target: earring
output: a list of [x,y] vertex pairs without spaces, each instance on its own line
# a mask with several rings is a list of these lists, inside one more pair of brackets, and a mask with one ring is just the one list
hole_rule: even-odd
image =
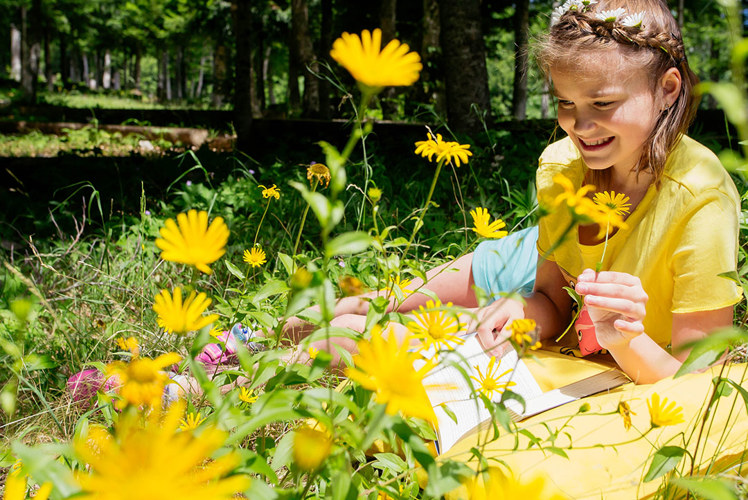
[[665,113],[668,112],[670,105],[667,104],[663,107],[665,108],[662,108],[661,112]]

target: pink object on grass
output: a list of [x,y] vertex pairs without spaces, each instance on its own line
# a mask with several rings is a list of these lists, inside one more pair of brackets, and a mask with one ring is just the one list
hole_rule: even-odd
[[109,377],[105,382],[103,373],[93,368],[84,370],[73,375],[67,380],[67,389],[71,394],[74,402],[89,401],[95,397],[98,390],[110,391],[119,385],[117,377],[115,376]]

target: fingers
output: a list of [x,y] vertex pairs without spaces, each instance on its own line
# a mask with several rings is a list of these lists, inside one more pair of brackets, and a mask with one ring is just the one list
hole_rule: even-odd
[[630,300],[637,302],[646,303],[648,300],[648,296],[641,286],[631,285],[626,285],[613,283],[591,282],[579,282],[575,288],[578,293],[582,295],[591,295]]
[[643,302],[626,299],[622,299],[606,297],[594,295],[585,295],[584,302],[588,307],[592,307],[623,315],[623,316],[634,319],[643,319],[646,314],[646,308]]
[[642,321],[634,321],[632,322],[621,319],[614,320],[614,326],[617,330],[622,332],[631,336],[635,336],[644,333],[644,327]]

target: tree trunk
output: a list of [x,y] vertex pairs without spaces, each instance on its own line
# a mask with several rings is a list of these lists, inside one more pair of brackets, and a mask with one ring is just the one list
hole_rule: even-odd
[[[390,41],[396,37],[396,12],[397,0],[381,0],[379,15],[382,34],[382,39],[381,43],[383,49]],[[398,90],[394,87],[387,87],[380,95],[380,101],[384,119],[392,119],[396,117],[397,113],[397,103],[394,101]]]
[[514,17],[515,57],[512,104],[512,110],[513,118],[517,120],[524,120],[526,116],[527,92],[528,41],[529,31],[529,0],[516,0],[516,9]]
[[[332,47],[333,39],[332,35],[333,9],[333,0],[321,0],[321,33],[318,60],[323,61],[330,62],[329,53]],[[323,78],[319,82],[319,117],[322,119],[330,119],[331,115],[330,96],[331,90],[331,86],[328,80]]]
[[683,30],[684,26],[684,0],[678,0],[677,7],[677,19],[678,25],[681,30]]
[[205,54],[201,53],[198,77],[197,80],[196,88],[192,96],[196,98],[201,98],[204,82],[204,76]]
[[51,57],[50,45],[51,31],[50,29],[45,29],[44,34],[44,70],[45,78],[47,85],[47,90],[52,93],[54,86],[54,73],[52,68]]
[[141,64],[142,58],[142,48],[138,45],[135,52],[134,69],[133,74],[134,88],[138,91],[140,91],[142,68]]
[[265,108],[265,104],[264,85],[262,69],[263,63],[264,45],[263,41],[264,37],[263,27],[260,16],[255,16],[251,29],[251,45],[252,49],[251,54],[251,81],[250,90],[252,113],[253,117],[258,118],[262,116],[262,112]]
[[289,82],[291,86],[291,99],[292,108],[298,107],[299,96],[298,79],[299,74],[304,77],[304,91],[302,107],[302,115],[307,117],[318,116],[319,110],[319,85],[317,77],[309,71],[308,66],[314,72],[318,72],[318,66],[314,58],[313,47],[309,33],[308,10],[307,0],[291,0],[292,20],[291,66],[296,69],[289,74],[297,80]]
[[273,80],[269,76],[269,69],[270,57],[272,53],[272,45],[269,44],[265,49],[263,60],[263,66],[262,70],[268,97],[268,105],[272,106],[276,105],[276,102],[274,88],[274,84]]
[[73,83],[79,83],[81,80],[81,68],[79,64],[80,60],[79,58],[80,52],[78,48],[74,46],[71,52],[70,63],[70,81]]
[[33,0],[31,9],[29,10],[25,7],[21,7],[22,22],[22,47],[21,98],[24,102],[31,103],[36,103],[37,83],[39,68],[39,62],[41,53],[40,36],[40,31],[38,25],[41,21],[41,0]]
[[110,89],[112,85],[112,75],[111,52],[109,49],[106,49],[104,53],[103,65],[102,82],[102,87],[105,89]]
[[251,34],[252,24],[252,19],[250,2],[246,0],[233,0],[231,8],[234,20],[234,31],[236,44],[235,75],[234,83],[235,87],[234,98],[234,119],[237,135],[237,149],[248,153],[250,144],[252,121],[252,98],[251,94],[252,80]]
[[211,101],[211,105],[217,108],[222,106],[226,101],[228,94],[228,48],[221,39],[217,44],[214,51],[213,66],[213,92]]
[[420,46],[420,54],[423,66],[419,82],[416,86],[416,102],[422,102],[431,103],[436,113],[443,116],[445,112],[445,95],[440,61],[441,56],[440,37],[440,21],[438,0],[423,0],[422,35]]
[[[440,40],[443,51],[448,122],[454,131],[466,133],[475,133],[481,131],[483,115],[490,113],[487,71],[485,57],[485,47],[481,29],[480,10],[480,0],[439,0],[441,28]],[[472,111],[475,106],[477,112]]]
[[22,69],[22,33],[16,24],[11,23],[10,30],[11,28],[11,66],[10,79],[20,82]]
[[160,101],[170,101],[172,98],[172,93],[170,72],[169,63],[169,54],[168,50],[164,49],[161,51],[159,77],[159,87],[160,91],[158,95]]
[[548,118],[549,114],[550,100],[550,94],[549,87],[547,79],[543,78],[542,88],[541,103],[541,118],[544,119]]
[[81,78],[85,86],[91,88],[91,83],[89,77],[89,71],[88,56],[84,51],[81,55]]
[[182,43],[178,43],[176,55],[175,68],[175,73],[176,95],[177,99],[184,99],[186,96],[186,61],[184,47]]
[[70,76],[70,63],[67,51],[67,39],[64,34],[60,33],[59,38],[59,45],[60,69],[61,83],[63,88],[67,88],[69,84]]

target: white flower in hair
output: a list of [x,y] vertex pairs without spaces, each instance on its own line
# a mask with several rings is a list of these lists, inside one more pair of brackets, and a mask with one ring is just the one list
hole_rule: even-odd
[[581,11],[584,7],[584,4],[582,0],[567,0],[563,5],[564,12],[568,11],[573,10]]
[[551,26],[555,25],[559,21],[561,16],[567,12],[567,11],[563,6],[559,6],[554,9],[551,16]]
[[581,2],[585,7],[589,7],[598,2],[595,0],[581,0]]
[[613,10],[606,10],[595,14],[596,18],[597,18],[606,22],[617,22],[618,18],[622,16],[627,12],[622,8],[618,8]]
[[622,25],[626,27],[632,27],[641,28],[644,18],[645,12],[637,12],[637,13],[626,16],[621,22]]

